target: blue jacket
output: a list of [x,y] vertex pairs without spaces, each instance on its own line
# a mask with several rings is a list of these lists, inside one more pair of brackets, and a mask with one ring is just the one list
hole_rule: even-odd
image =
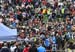
[[56,37],[54,35],[52,38],[52,41],[55,45],[56,41]]
[[37,48],[38,52],[46,52],[46,49],[42,46],[41,46]]
[[50,44],[50,42],[49,38],[47,39],[45,39],[44,44],[47,48]]

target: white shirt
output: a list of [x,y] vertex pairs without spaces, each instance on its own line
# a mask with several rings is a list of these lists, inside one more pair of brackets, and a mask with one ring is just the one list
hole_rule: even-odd
[[16,48],[16,46],[11,46],[10,48],[11,52],[15,52],[14,51]]

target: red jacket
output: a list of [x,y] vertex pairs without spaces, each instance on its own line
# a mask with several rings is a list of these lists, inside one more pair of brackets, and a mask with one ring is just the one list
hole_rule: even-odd
[[24,48],[23,52],[29,52],[29,47],[25,47],[27,48]]

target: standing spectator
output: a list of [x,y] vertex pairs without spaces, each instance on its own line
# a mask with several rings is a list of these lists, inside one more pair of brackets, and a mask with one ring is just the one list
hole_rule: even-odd
[[20,45],[16,45],[16,50],[15,48],[14,52],[22,52],[23,51],[20,47]]
[[3,47],[1,48],[0,52],[11,52],[9,48],[7,47],[7,43],[4,43]]
[[46,40],[45,38],[44,44],[47,49],[49,49],[50,43],[50,41],[48,37]]
[[35,44],[29,49],[29,52],[38,52]]
[[38,52],[46,52],[46,49],[41,45],[37,48],[38,50]]
[[23,51],[24,52],[29,52],[29,48],[28,44],[27,44]]
[[14,51],[16,48],[16,42],[12,43],[12,45],[10,47],[11,52],[15,52]]

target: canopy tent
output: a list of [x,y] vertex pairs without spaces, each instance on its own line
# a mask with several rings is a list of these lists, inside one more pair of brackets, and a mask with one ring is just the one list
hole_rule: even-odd
[[2,23],[0,23],[0,41],[5,41],[16,40],[17,34],[17,29],[13,29],[9,28]]

